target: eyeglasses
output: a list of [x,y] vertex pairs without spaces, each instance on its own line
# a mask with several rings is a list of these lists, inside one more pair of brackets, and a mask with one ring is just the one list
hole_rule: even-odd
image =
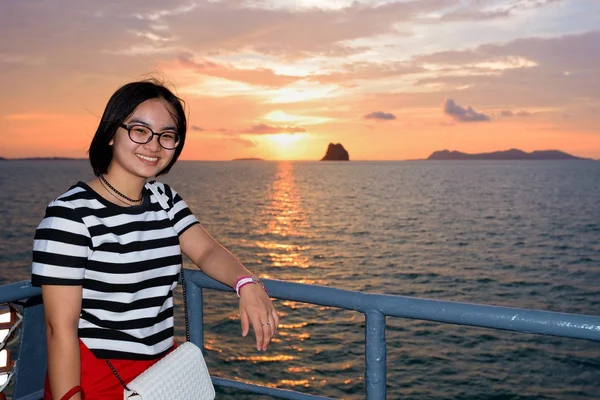
[[128,131],[129,138],[134,142],[140,144],[145,144],[150,142],[155,135],[159,137],[159,145],[165,149],[171,150],[177,148],[180,141],[180,137],[177,133],[169,131],[160,133],[156,133],[147,126],[135,124],[128,125],[121,123],[120,126]]

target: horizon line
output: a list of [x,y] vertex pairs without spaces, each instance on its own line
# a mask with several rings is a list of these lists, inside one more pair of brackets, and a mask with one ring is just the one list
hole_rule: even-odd
[[[241,162],[245,161],[250,162],[322,162],[327,163],[332,161],[335,162],[403,162],[426,161],[449,161],[453,162],[458,161],[574,161],[567,159],[533,159],[529,160],[525,159],[493,159],[487,160],[483,159],[477,160],[455,160],[451,159],[447,160],[421,158],[417,159],[364,159],[342,160],[326,160],[304,159],[270,159],[248,160],[226,159],[228,160],[216,159],[179,159],[178,162]],[[3,161],[90,161],[86,158],[56,157],[34,157],[6,158],[0,156],[0,162]],[[580,159],[575,161],[600,161],[600,158],[578,158]]]
[[[455,153],[461,153],[465,155],[487,155],[495,153],[501,153],[516,150],[528,154],[532,154],[538,152],[559,152],[574,157],[586,160],[600,160],[600,158],[579,156],[557,149],[533,150],[529,152],[515,148],[508,148],[510,149],[475,153],[467,153],[457,150],[437,150],[433,152],[426,158],[394,159],[366,159],[336,160],[308,159],[268,159],[260,157],[242,157],[227,159],[180,159],[177,161],[196,161],[219,162],[244,161],[284,161],[288,162],[307,161],[391,161],[437,161],[428,159],[434,154],[446,152]],[[89,160],[89,157],[76,157],[54,156],[39,156],[21,157],[11,158],[0,156],[0,161],[4,160],[8,161],[29,160]]]

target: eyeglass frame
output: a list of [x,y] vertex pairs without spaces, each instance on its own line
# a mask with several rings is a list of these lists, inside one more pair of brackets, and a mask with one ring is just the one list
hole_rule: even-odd
[[[169,150],[175,150],[179,146],[181,139],[180,135],[176,132],[172,131],[167,131],[159,133],[155,133],[151,128],[146,125],[137,123],[132,124],[128,124],[120,123],[119,126],[124,129],[128,132],[128,136],[131,141],[138,144],[145,144],[149,143],[153,140],[154,136],[158,136],[158,142],[160,146],[164,149]],[[131,134],[131,129],[136,126],[140,126],[147,129],[151,132],[151,136],[149,138],[146,142],[139,142],[132,139]],[[166,148],[168,147],[163,146],[160,140],[163,134],[174,134],[177,138],[175,147],[171,148]]]

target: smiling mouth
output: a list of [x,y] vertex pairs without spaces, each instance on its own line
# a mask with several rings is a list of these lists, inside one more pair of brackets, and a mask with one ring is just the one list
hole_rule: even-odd
[[141,159],[150,162],[156,162],[160,159],[157,157],[151,157],[136,153],[136,156]]

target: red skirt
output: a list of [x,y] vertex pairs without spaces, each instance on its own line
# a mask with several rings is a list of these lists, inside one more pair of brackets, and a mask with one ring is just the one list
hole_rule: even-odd
[[[86,345],[79,339],[81,366],[81,385],[85,396],[85,400],[122,400],[124,389],[104,359],[96,358]],[[130,360],[110,359],[111,363],[125,382],[130,382],[140,374],[159,360]],[[44,400],[52,400],[48,376],[46,373],[46,379],[44,391]],[[172,350],[176,348],[175,342]]]

